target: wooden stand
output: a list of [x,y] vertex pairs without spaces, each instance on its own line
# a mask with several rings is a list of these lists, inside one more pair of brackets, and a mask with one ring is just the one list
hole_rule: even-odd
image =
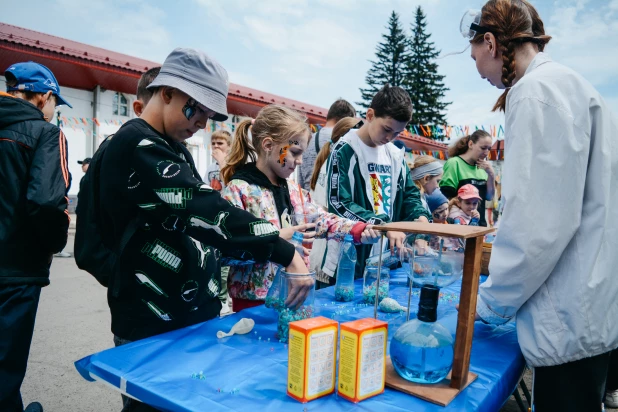
[[403,379],[395,370],[390,358],[386,359],[386,372],[385,385],[389,387],[408,394],[418,397],[422,399],[442,406],[446,406],[458,395],[460,391],[464,389],[477,378],[476,374],[469,372],[467,382],[461,390],[450,387],[452,380],[452,372],[441,382],[434,384],[422,384],[416,383]]
[[[466,243],[464,259],[463,276],[461,290],[455,342],[453,367],[451,373],[449,386],[443,385],[436,385],[426,386],[427,390],[422,390],[422,396],[416,392],[409,392],[415,395],[441,405],[447,397],[443,389],[448,388],[450,393],[455,392],[448,402],[469,384],[470,379],[469,368],[476,309],[476,305],[480,274],[483,240],[485,235],[494,232],[494,228],[489,228],[474,226],[450,225],[444,225],[410,222],[398,222],[373,227],[381,232],[394,231],[418,234],[422,234],[465,239]],[[387,377],[387,386],[397,387],[390,384]]]

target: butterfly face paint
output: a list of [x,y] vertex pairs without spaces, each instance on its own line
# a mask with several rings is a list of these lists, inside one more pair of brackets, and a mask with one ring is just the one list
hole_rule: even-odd
[[198,104],[193,98],[189,98],[186,103],[182,109],[182,111],[185,117],[189,120],[194,117],[197,111],[198,105]]
[[287,159],[286,161],[286,159],[290,145],[286,145],[280,149],[279,159],[277,162],[282,165],[280,166],[283,168],[285,167]]
[[287,160],[286,158],[288,154],[290,147],[294,145],[299,146],[300,144],[298,140],[289,140],[287,145],[281,148],[280,151],[279,156],[279,160],[276,162],[282,165],[280,166],[283,168],[286,166]]

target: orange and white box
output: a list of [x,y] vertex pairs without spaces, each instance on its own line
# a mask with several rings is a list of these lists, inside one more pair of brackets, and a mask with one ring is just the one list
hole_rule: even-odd
[[366,318],[341,324],[339,356],[338,395],[350,401],[356,403],[373,396],[383,393],[385,386],[386,360],[386,350],[388,327],[388,323],[371,318]]
[[336,350],[338,330],[338,322],[324,317],[316,317],[308,319],[292,322],[289,325],[288,377],[287,394],[300,402],[305,403],[314,399],[334,393],[335,386],[336,360]]

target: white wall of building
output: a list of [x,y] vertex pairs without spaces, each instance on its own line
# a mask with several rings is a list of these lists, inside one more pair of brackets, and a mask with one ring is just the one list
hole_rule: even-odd
[[[70,88],[61,86],[61,95],[74,107],[60,106],[57,111],[57,116],[71,120],[62,125],[62,129],[67,138],[68,145],[69,167],[72,177],[72,184],[69,194],[75,197],[79,189],[79,182],[83,175],[81,168],[77,161],[92,156],[93,152],[92,146],[94,125],[92,119],[96,116],[93,108],[94,92]],[[104,138],[120,129],[120,124],[135,117],[132,106],[133,101],[137,99],[135,95],[123,94],[127,100],[129,116],[114,115],[114,96],[116,92],[111,90],[102,90],[99,94],[99,103],[96,117],[101,125],[97,128],[97,147]],[[210,126],[205,130],[201,130],[188,140],[188,150],[192,153],[196,166],[203,177],[207,168],[213,162],[210,151],[210,131]],[[5,78],[0,75],[0,90],[6,90]],[[87,119],[88,124],[76,124],[72,118]],[[57,117],[53,118],[52,123],[57,124]]]

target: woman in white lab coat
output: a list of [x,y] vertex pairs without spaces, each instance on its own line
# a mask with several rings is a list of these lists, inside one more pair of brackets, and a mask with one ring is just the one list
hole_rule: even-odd
[[[544,25],[534,7],[524,0],[490,0],[479,13],[469,12],[462,20],[462,34],[470,39],[472,55],[480,75],[494,86],[505,90],[493,109],[505,111],[505,162],[503,172],[503,197],[505,204],[500,231],[493,245],[489,279],[480,287],[476,316],[487,323],[501,324],[516,318],[518,341],[528,364],[534,368],[534,403],[536,412],[551,411],[600,411],[610,353],[618,346],[618,199],[618,128],[615,118],[600,95],[588,81],[574,71],[553,61],[542,51],[551,38],[545,35]],[[539,204],[540,199],[551,199],[551,205]]]

